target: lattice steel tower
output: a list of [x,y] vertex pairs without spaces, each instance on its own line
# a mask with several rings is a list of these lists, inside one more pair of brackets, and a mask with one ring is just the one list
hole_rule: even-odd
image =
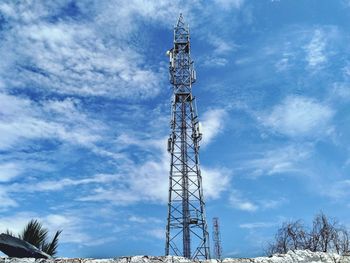
[[171,123],[171,133],[168,142],[168,150],[171,155],[171,160],[169,184],[168,218],[166,236],[166,255],[175,255],[195,259],[210,259],[209,242],[205,212],[205,205],[203,197],[202,179],[200,170],[198,153],[199,149],[199,142],[202,136],[199,125],[196,109],[195,99],[192,95],[192,85],[196,79],[195,71],[193,65],[190,55],[190,39],[189,28],[184,23],[181,13],[174,30],[174,47],[166,53],[170,56],[170,82],[173,86],[172,112]]
[[221,239],[219,223],[219,219],[216,217],[214,217],[213,220],[213,236],[214,248],[214,252],[215,258],[221,260],[222,258],[222,252]]

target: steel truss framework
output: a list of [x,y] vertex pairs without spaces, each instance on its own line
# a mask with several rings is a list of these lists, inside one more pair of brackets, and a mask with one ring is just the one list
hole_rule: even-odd
[[221,237],[219,223],[219,219],[216,217],[214,217],[213,220],[213,236],[214,248],[214,252],[215,258],[221,260],[222,258],[222,252]]
[[182,15],[181,14],[174,29],[174,47],[166,53],[170,56],[170,81],[173,87],[171,127],[172,131],[168,141],[168,150],[171,155],[171,160],[169,184],[168,216],[167,220],[166,243],[166,255],[175,255],[193,259],[210,259],[209,240],[205,215],[205,205],[203,197],[202,180],[198,157],[199,145],[202,135],[199,128],[195,99],[192,95],[192,85],[196,79],[193,63],[190,56],[190,39],[189,28],[185,26]]

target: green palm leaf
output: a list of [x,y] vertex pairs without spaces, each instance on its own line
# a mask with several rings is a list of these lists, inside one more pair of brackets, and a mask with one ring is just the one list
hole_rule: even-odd
[[15,235],[11,230],[7,229],[6,228],[5,234],[15,237]]
[[45,242],[42,247],[42,251],[52,256],[56,255],[57,253],[58,242],[58,238],[62,231],[63,230],[58,230],[50,243],[47,243]]
[[[18,238],[19,238],[33,245],[44,252],[52,256],[56,255],[57,253],[59,235],[61,234],[62,230],[57,231],[54,236],[50,243],[49,241],[48,243],[48,230],[45,228],[43,226],[38,220],[34,219],[28,222],[28,223],[20,234],[18,234]],[[8,234],[12,236],[15,236],[13,232],[7,229],[5,234]]]
[[32,219],[26,226],[22,232],[19,236],[22,239],[30,243],[40,249],[45,242],[47,238],[48,230],[44,228],[40,222],[36,220]]

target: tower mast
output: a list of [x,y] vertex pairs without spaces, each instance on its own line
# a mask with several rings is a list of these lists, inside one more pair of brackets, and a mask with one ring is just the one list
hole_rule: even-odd
[[188,25],[186,27],[181,14],[174,29],[174,45],[172,49],[167,52],[170,58],[169,73],[170,71],[170,82],[173,87],[171,126],[171,133],[168,142],[168,150],[171,156],[171,160],[169,182],[169,190],[168,211],[165,255],[175,255],[193,259],[210,259],[209,240],[205,215],[205,205],[203,197],[202,179],[201,174],[198,155],[199,145],[202,135],[200,131],[195,101],[195,97],[192,94],[192,84],[196,81],[196,76],[192,60],[190,56],[190,37]]
[[222,258],[222,252],[221,239],[220,230],[219,221],[218,217],[214,217],[213,220],[213,236],[214,248],[214,252],[215,258],[221,260]]

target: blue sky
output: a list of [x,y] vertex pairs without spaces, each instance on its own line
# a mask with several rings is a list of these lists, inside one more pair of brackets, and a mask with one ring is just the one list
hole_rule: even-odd
[[182,1],[101,0],[71,1],[2,1],[0,6],[0,230],[8,229],[19,231],[30,218],[38,218],[52,231],[63,229],[58,256],[75,257],[108,257],[139,254],[160,255],[164,253],[169,157],[166,151],[166,140],[170,130],[169,124],[171,89],[168,79],[166,50],[172,47],[172,29],[181,11],[191,28],[192,52],[198,79],[193,88],[203,129],[203,139],[200,153],[209,228],[211,233],[212,217],[220,217],[224,257],[263,255],[263,247],[273,236],[281,222],[300,218],[308,222],[321,210],[350,226],[349,201],[350,143],[350,56],[348,43],[350,39],[350,0],[234,0]]

